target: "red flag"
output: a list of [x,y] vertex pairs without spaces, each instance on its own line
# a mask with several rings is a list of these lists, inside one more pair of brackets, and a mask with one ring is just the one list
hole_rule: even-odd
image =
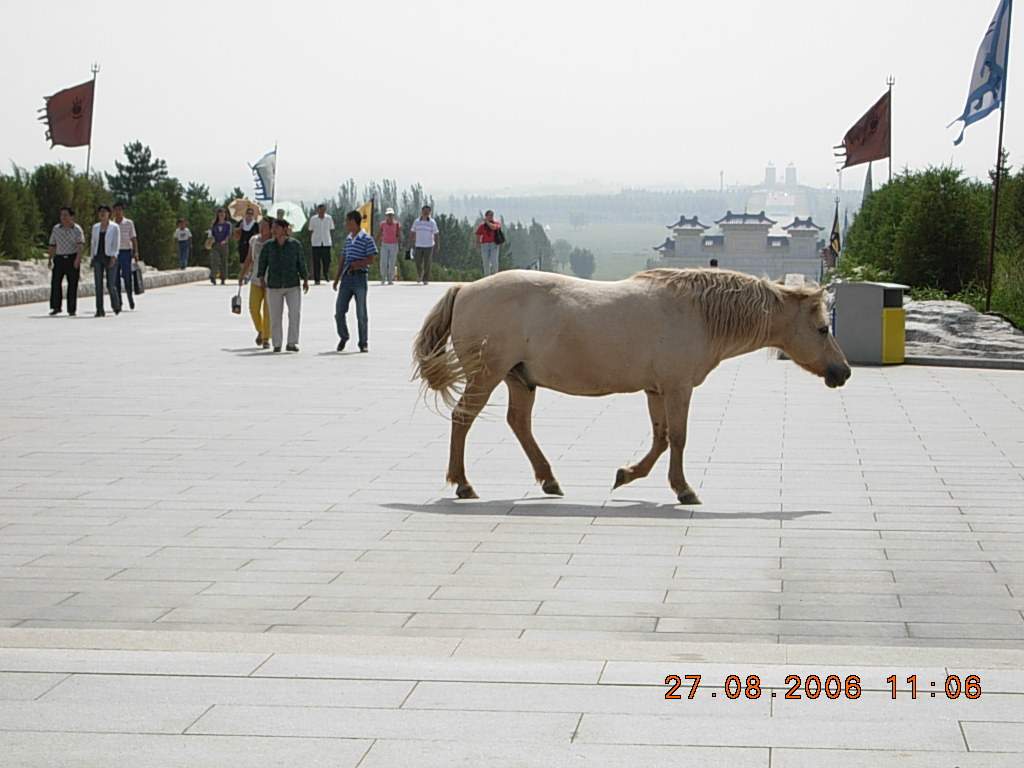
[[95,80],[91,80],[79,85],[60,91],[46,99],[45,120],[48,126],[47,137],[51,142],[51,147],[59,145],[70,147],[84,146],[91,144],[91,131]]
[[841,146],[845,149],[845,161],[844,168],[889,157],[891,153],[891,92],[886,92],[871,108],[847,133]]

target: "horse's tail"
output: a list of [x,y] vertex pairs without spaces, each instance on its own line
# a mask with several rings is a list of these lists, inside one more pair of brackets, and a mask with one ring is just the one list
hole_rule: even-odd
[[430,311],[424,321],[414,343],[414,354],[415,370],[413,378],[422,380],[424,390],[433,390],[449,408],[454,408],[466,382],[482,368],[480,350],[474,350],[469,360],[461,360],[449,343],[454,306],[461,285],[451,287]]

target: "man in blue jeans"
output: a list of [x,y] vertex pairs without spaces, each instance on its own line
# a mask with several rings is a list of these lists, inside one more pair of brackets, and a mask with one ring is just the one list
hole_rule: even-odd
[[346,320],[346,316],[351,299],[355,298],[360,352],[368,352],[368,320],[367,309],[368,269],[377,254],[377,247],[372,237],[361,229],[362,215],[357,211],[351,211],[346,215],[345,224],[347,234],[342,257],[339,261],[338,272],[332,287],[336,290],[340,289],[336,304],[336,325],[340,340],[336,350],[343,351],[350,337]]
[[116,201],[113,207],[113,220],[119,228],[120,236],[120,247],[117,255],[119,279],[119,289],[122,293],[122,306],[126,297],[131,310],[135,310],[135,303],[133,295],[133,265],[139,261],[137,232],[133,221],[124,215],[126,204],[122,201]]

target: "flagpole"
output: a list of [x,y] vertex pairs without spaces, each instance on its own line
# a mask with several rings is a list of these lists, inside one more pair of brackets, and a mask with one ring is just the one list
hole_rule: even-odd
[[888,86],[890,110],[889,124],[890,128],[890,148],[888,160],[888,171],[889,181],[891,184],[892,178],[892,144],[891,139],[893,119],[892,118],[892,93],[895,82],[895,78],[891,75],[886,80]]
[[987,277],[985,311],[990,312],[993,286],[994,266],[998,220],[998,211],[1002,172],[1004,130],[1009,58],[1009,38],[1012,28],[1012,0],[1007,1],[1007,27],[1006,58],[1004,65],[1003,81],[1002,86],[1002,102],[1000,108],[1000,116],[997,153],[996,172],[994,183],[992,217]]
[[91,150],[92,132],[94,124],[95,100],[95,85],[100,68],[97,63],[93,63],[90,70],[93,76],[93,96],[92,109],[90,113],[90,142],[87,146],[87,162],[85,175],[88,179],[91,167]]

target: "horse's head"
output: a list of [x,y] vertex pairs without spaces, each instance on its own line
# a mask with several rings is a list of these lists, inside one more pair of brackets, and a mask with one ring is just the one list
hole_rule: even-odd
[[799,288],[786,290],[789,311],[783,314],[787,320],[787,327],[781,329],[780,339],[783,352],[804,369],[824,379],[829,388],[842,387],[851,376],[851,370],[846,358],[830,330],[824,289]]

